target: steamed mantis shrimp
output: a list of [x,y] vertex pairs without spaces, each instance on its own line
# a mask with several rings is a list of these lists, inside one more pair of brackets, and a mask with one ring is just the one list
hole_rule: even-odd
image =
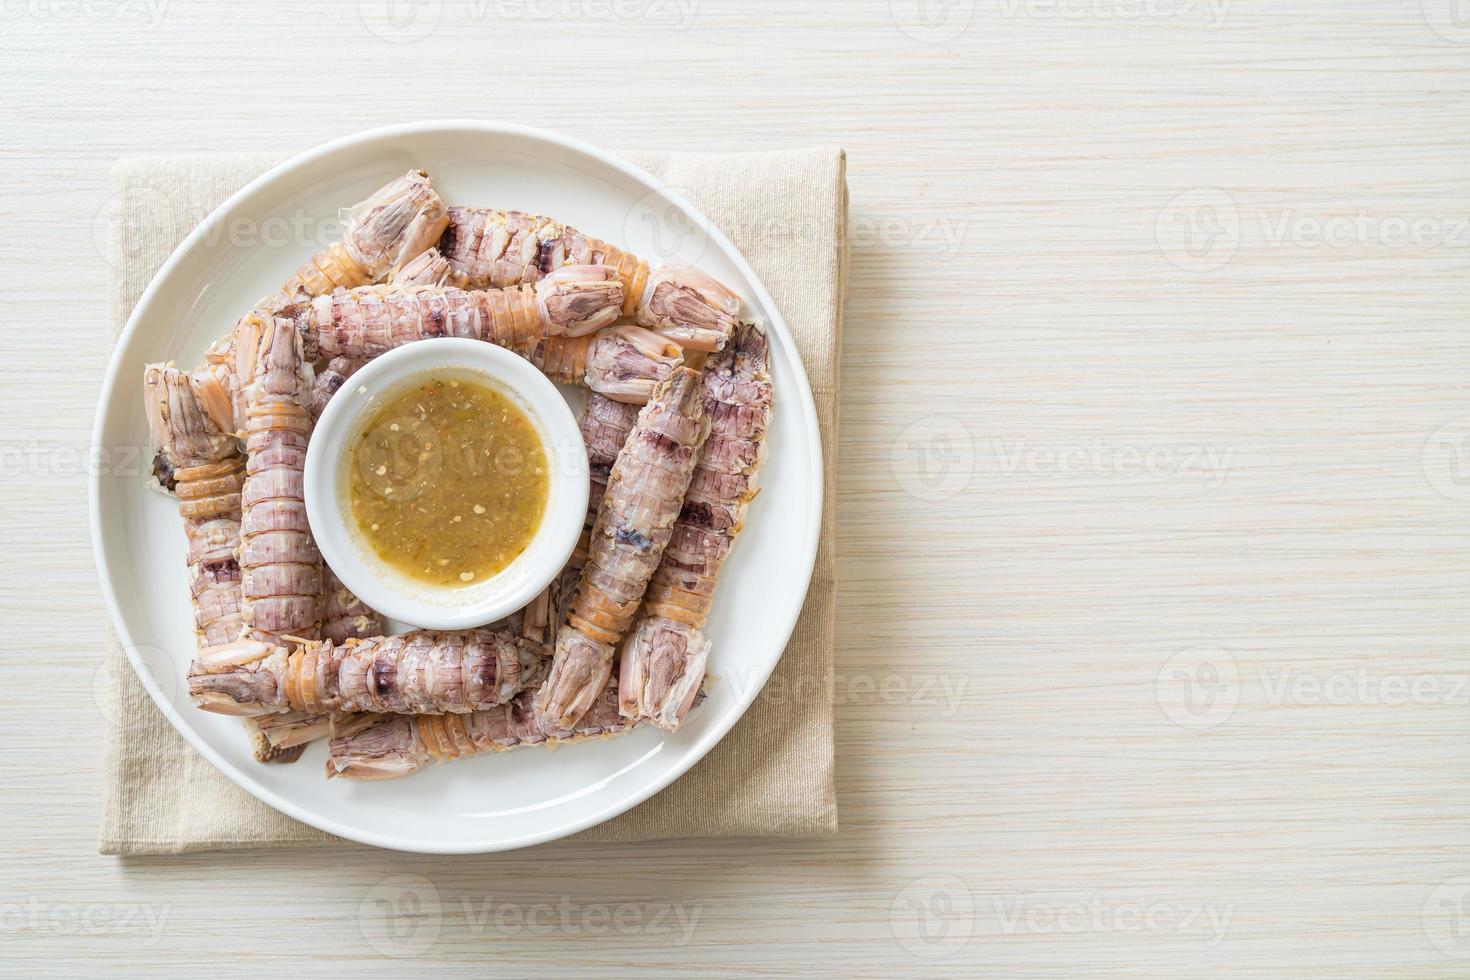
[[389,182],[350,210],[342,239],[312,256],[285,283],[280,292],[288,298],[320,296],[337,288],[351,288],[381,281],[433,246],[448,226],[448,215],[425,170],[414,170]]
[[340,717],[334,721],[328,750],[327,775],[354,779],[389,779],[407,776],[434,762],[447,762],[472,755],[536,745],[554,745],[615,736],[630,730],[635,725],[618,713],[616,684],[607,684],[575,725],[557,726],[534,711],[532,690],[523,691],[504,705],[468,714]]
[[316,640],[322,627],[322,563],[306,518],[303,471],[312,421],[310,413],[311,373],[304,357],[302,339],[288,308],[278,311],[263,308],[248,315],[236,326],[237,369],[246,395],[246,477],[243,490],[239,561],[242,573],[241,614],[247,639],[272,640],[284,635]]
[[544,661],[544,650],[507,628],[497,631],[476,629],[453,632],[415,631],[401,635],[332,642],[302,642],[289,647],[261,641],[243,640],[202,650],[189,669],[189,688],[196,706],[215,713],[249,716],[296,712],[312,714],[368,712],[414,714],[467,713],[503,704],[539,677],[537,672]]
[[568,266],[536,284],[488,290],[389,285],[340,291],[314,299],[301,327],[315,350],[330,358],[369,359],[405,343],[437,337],[464,337],[488,341],[516,352],[557,382],[584,384],[621,400],[640,401],[683,360],[679,346],[649,331],[627,325],[610,329],[622,302],[622,287],[608,266]]
[[[210,384],[208,378],[199,381],[169,364],[153,364],[145,369],[145,398],[151,435],[173,477],[188,545],[187,560],[196,642],[201,648],[235,639],[243,627],[241,612],[241,571],[237,559],[244,466],[235,438],[218,427],[203,408],[200,387]],[[258,762],[293,762],[302,753],[300,748],[273,746],[257,728],[247,725]]]
[[[394,179],[349,212],[342,240],[317,253],[210,350],[195,373],[150,364],[147,380],[157,477],[177,493],[186,529],[198,651],[189,676],[191,694],[202,709],[244,717],[256,732],[257,757],[293,762],[309,740],[330,734],[328,776],[387,779],[469,754],[616,735],[646,723],[673,730],[700,696],[709,644],[702,633],[716,579],[752,498],[772,404],[763,333],[739,320],[740,297],[698,270],[676,264],[659,267],[551,219],[517,212],[445,207],[422,170]],[[553,380],[591,388],[582,425],[590,462],[591,488],[584,538],[560,579],[527,608],[490,627],[453,633],[422,631],[384,637],[381,617],[355,597],[322,562],[306,520],[302,476],[311,426],[331,399],[369,359],[404,343],[441,336],[465,336],[496,343],[527,359]],[[684,365],[684,348],[697,366],[710,353],[702,373]],[[622,668],[611,676],[620,643]]]
[[765,333],[755,324],[740,324],[726,349],[706,363],[702,377],[703,401],[711,432],[705,443],[667,549],[645,597],[643,616],[622,649],[620,665],[620,709],[625,716],[673,730],[681,723],[703,681],[710,643],[703,633],[719,573],[743,524],[746,509],[758,492],[757,473],[765,454],[764,442],[773,410],[773,388],[769,375],[769,353]]
[[450,265],[450,283],[461,288],[501,288],[535,283],[568,265],[602,265],[612,268],[624,287],[622,314],[692,350],[713,351],[723,348],[742,306],[738,296],[708,275],[685,265],[671,264],[652,272],[646,262],[623,250],[546,217],[519,212],[457,207],[448,209],[448,223],[439,247]]
[[195,633],[201,647],[235,638],[240,632],[239,599],[240,573],[235,553],[239,535],[240,496],[245,469],[235,438],[217,430],[201,407],[190,375],[168,364],[149,364],[145,370],[145,396],[152,439],[170,464],[187,539],[190,590],[195,609]]
[[558,630],[552,671],[535,698],[535,707],[550,726],[569,730],[591,706],[611,675],[614,648],[630,627],[644,593],[662,557],[709,427],[704,415],[699,373],[682,367],[656,389],[641,413],[611,471],[601,509],[591,533],[587,557],[564,624]]

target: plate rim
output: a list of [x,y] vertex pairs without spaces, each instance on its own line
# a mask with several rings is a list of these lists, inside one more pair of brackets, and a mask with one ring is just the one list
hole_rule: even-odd
[[587,155],[645,187],[689,216],[726,255],[750,285],[757,305],[765,312],[766,328],[776,333],[792,361],[795,391],[783,394],[783,402],[800,409],[798,417],[818,449],[807,463],[806,481],[812,489],[805,546],[800,552],[802,588],[794,592],[779,633],[781,651],[741,696],[728,718],[712,726],[675,766],[622,799],[554,827],[494,841],[448,841],[417,838],[345,826],[265,787],[218,754],[177,712],[142,661],[122,613],[108,565],[102,515],[103,470],[95,467],[89,479],[89,517],[94,559],[111,624],[137,678],[173,728],[225,778],[279,812],[340,838],[387,849],[425,854],[466,854],[508,851],[561,839],[613,819],[657,794],[707,756],[744,716],[785,654],[809,591],[821,535],[824,500],[824,460],[826,451],[804,360],[780,311],[763,282],[743,254],[705,214],[665,182],[619,156],[584,141],[542,128],[495,120],[444,118],[372,128],[322,143],[276,164],[232,193],[185,236],[151,278],[112,345],[92,429],[92,447],[102,446],[112,400],[122,377],[119,353],[129,344],[149,306],[186,255],[243,200],[288,173],[307,168],[333,153],[371,142],[446,130],[474,130],[488,136],[505,135],[543,141],[565,151]]

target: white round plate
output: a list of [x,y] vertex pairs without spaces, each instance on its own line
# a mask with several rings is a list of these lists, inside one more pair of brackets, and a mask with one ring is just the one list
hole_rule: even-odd
[[312,826],[366,844],[427,853],[471,853],[509,849],[553,840],[608,820],[660,791],[707,753],[739,719],[776,665],[799,615],[813,567],[820,525],[822,478],[820,437],[810,389],[791,335],[766,290],[736,248],[683,198],[640,169],[579,141],[527,127],[472,121],[439,121],[380,129],[329,143],[267,172],[230,198],[178,247],[141,297],[115,350],[99,402],[93,442],[105,450],[148,446],[140,380],[145,362],[170,360],[190,368],[257,298],[272,292],[306,257],[335,236],[336,214],[391,178],[417,166],[427,169],[447,202],[548,214],[655,262],[674,257],[697,265],[744,296],[749,311],[766,319],[777,402],[759,496],[724,571],[707,632],[713,641],[708,698],[675,734],[649,730],[549,751],[532,748],[439,764],[398,782],[356,782],[324,779],[324,745],[314,744],[296,765],[260,765],[253,760],[238,719],[200,712],[189,704],[184,675],[195,648],[185,573],[185,542],[174,501],[148,488],[137,475],[97,474],[91,484],[91,522],[103,593],[129,658],[155,702],[179,732],[226,776],[262,801]]

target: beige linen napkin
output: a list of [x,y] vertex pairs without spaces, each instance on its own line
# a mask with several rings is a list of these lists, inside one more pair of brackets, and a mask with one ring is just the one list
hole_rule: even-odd
[[[736,727],[705,759],[665,790],[628,813],[578,835],[577,839],[606,841],[715,836],[810,836],[834,832],[832,693],[835,602],[834,511],[838,362],[846,280],[846,211],[845,156],[836,148],[745,154],[634,154],[630,157],[667,185],[682,192],[736,243],[765,282],[795,337],[814,392],[826,457],[823,526],[816,567],[802,617],[769,685]],[[108,655],[112,721],[106,734],[106,791],[99,849],[110,855],[170,854],[223,848],[322,844],[339,839],[280,814],[235,786],[192,749],[155,708],[114,640]],[[157,269],[193,226],[231,193],[281,159],[275,156],[225,155],[122,160],[114,171],[110,309],[114,337]]]

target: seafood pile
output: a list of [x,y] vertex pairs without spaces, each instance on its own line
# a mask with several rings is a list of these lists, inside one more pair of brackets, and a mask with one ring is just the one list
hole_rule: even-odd
[[[187,677],[192,700],[202,710],[240,717],[261,763],[294,763],[312,741],[327,739],[327,776],[360,779],[396,778],[468,755],[616,736],[643,726],[674,732],[702,699],[711,644],[704,634],[717,580],[755,494],[774,402],[766,337],[760,323],[741,317],[742,299],[696,268],[673,264],[654,269],[636,256],[544,216],[445,205],[422,170],[390,182],[348,212],[342,239],[319,252],[241,318],[191,372],[166,362],[145,367],[144,384],[156,485],[176,497],[184,531],[197,649]],[[580,543],[557,580],[527,608],[483,628],[385,635],[384,619],[352,593],[322,561],[307,518],[303,476],[313,425],[333,396],[365,362],[400,345],[437,337],[473,338],[514,351],[555,381],[588,389],[581,425],[590,464],[589,506]]]

